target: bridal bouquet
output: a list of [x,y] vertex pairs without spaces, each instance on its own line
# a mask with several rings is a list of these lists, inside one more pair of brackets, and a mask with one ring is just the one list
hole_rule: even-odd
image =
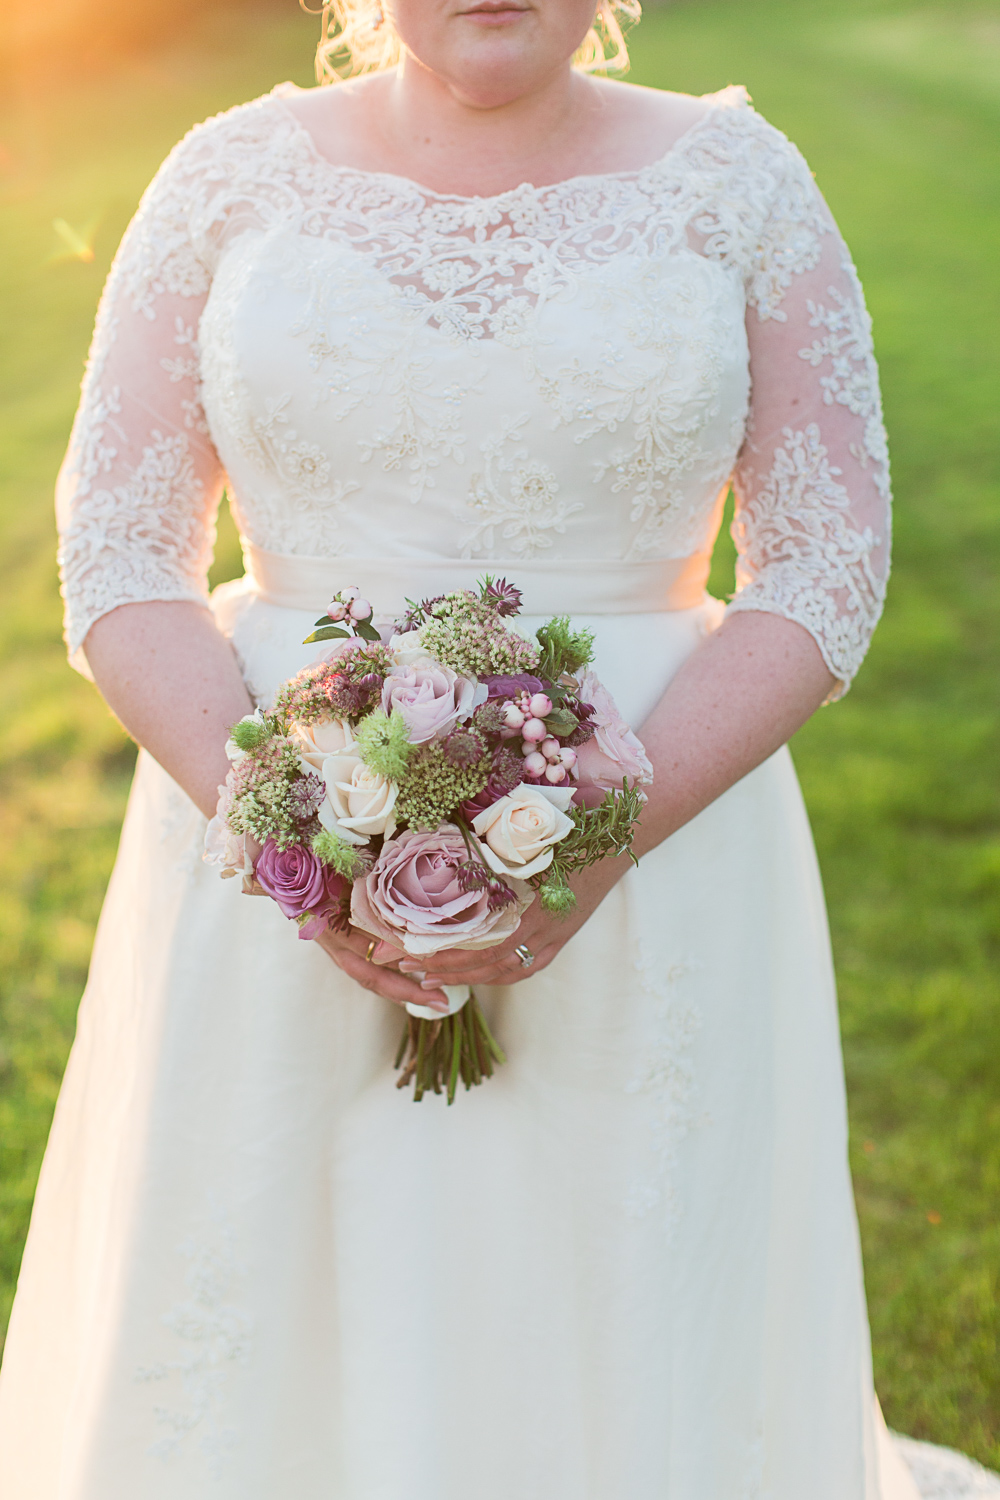
[[[206,839],[206,859],[273,898],[306,938],[351,925],[419,959],[449,948],[483,949],[509,939],[534,900],[556,915],[575,907],[570,876],[604,858],[627,853],[652,771],[642,746],[591,669],[592,636],[561,617],[551,619],[529,641],[507,622],[519,613],[521,593],[506,581],[486,577],[475,591],[457,591],[413,605],[385,640],[371,623],[372,608],[354,587],[340,590],[306,642],[335,641],[325,654],[279,688],[271,710],[247,716],[233,727],[227,749],[232,765]],[[412,1004],[396,1060],[401,1088],[413,1080],[416,1100],[430,1089],[453,1101],[459,1080],[469,1089],[505,1060],[469,987],[448,986],[449,1015]]]

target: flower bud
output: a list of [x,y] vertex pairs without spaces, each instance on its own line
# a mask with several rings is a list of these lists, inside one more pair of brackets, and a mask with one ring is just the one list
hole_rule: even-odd
[[561,764],[569,771],[576,765],[577,759],[577,751],[571,747],[561,747],[558,759]]
[[503,703],[501,710],[505,725],[512,730],[520,730],[525,722],[525,716],[517,705],[512,700],[508,700]]
[[536,717],[532,717],[525,722],[521,731],[524,740],[529,741],[540,742],[547,737],[548,732],[542,720]]
[[531,714],[540,719],[544,718],[552,712],[553,706],[551,699],[545,693],[535,693],[530,700],[530,710]]
[[369,619],[372,613],[372,606],[367,600],[361,597],[355,597],[350,605],[350,617],[356,621],[363,621]]
[[532,751],[525,756],[524,767],[526,774],[536,777],[540,777],[547,772],[548,764],[543,756],[537,751]]
[[541,742],[538,748],[548,761],[553,762],[559,758],[560,746],[559,742],[555,737],[549,736]]
[[327,612],[330,619],[335,622],[340,622],[346,618],[348,611],[348,606],[338,600],[334,600],[329,604]]
[[551,783],[557,784],[565,780],[567,776],[567,771],[563,765],[556,763],[548,764],[544,773],[546,780]]

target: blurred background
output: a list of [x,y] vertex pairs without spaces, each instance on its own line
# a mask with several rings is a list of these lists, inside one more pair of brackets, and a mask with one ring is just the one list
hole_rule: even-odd
[[[875,320],[897,494],[896,558],[886,615],[861,678],[844,702],[817,715],[792,745],[820,847],[838,966],[852,1121],[852,1160],[861,1218],[878,1387],[890,1426],[960,1448],[1000,1469],[1000,620],[1000,275],[1000,0],[677,0],[651,10],[631,41],[634,81],[698,93],[743,81],[760,109],[804,149],[854,251]],[[171,145],[194,122],[289,79],[310,84],[318,23],[287,0],[77,0],[73,6],[2,0],[0,42],[0,849],[0,1318],[6,1324],[38,1168],[65,1060],[135,753],[92,689],[64,665],[50,495],[72,417],[96,303],[112,254],[144,186]],[[223,514],[213,581],[242,571],[232,523]],[[732,588],[732,549],[723,537],[712,581],[720,595]]]

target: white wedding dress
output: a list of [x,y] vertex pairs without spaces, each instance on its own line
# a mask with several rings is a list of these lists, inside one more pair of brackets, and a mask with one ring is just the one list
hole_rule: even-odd
[[[247,898],[200,860],[204,820],[177,786],[142,753],[37,1196],[0,1385],[0,1495],[13,1500],[913,1500],[912,1457],[927,1495],[1000,1494],[986,1474],[919,1445],[894,1448],[876,1410],[851,1182],[834,988],[820,879],[790,756],[782,750],[641,862],[544,973],[483,996],[510,1063],[451,1109],[393,1088],[400,1011],[354,985],[268,901]],[[287,87],[196,128],[171,155],[144,199],[109,278],[59,499],[72,660],[94,619],[128,601],[204,600],[216,505],[225,478],[246,540],[247,578],[217,589],[211,604],[259,702],[314,653],[301,640],[336,586],[358,582],[386,618],[414,598],[500,571],[524,588],[529,617],[567,610],[596,631],[599,672],[636,726],[724,608],[702,592],[726,483],[736,476],[741,590],[729,608],[773,611],[810,630],[841,684],[856,671],[881,607],[888,562],[888,470],[868,321],[852,265],[799,154],[730,89],[661,160],[645,168],[470,199],[434,194],[403,178],[333,166],[318,154]]]

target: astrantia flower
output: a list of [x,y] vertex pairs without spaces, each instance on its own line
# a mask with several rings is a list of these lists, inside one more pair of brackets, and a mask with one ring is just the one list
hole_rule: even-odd
[[504,578],[497,580],[488,577],[482,588],[482,599],[500,615],[510,617],[520,613],[523,592]]

